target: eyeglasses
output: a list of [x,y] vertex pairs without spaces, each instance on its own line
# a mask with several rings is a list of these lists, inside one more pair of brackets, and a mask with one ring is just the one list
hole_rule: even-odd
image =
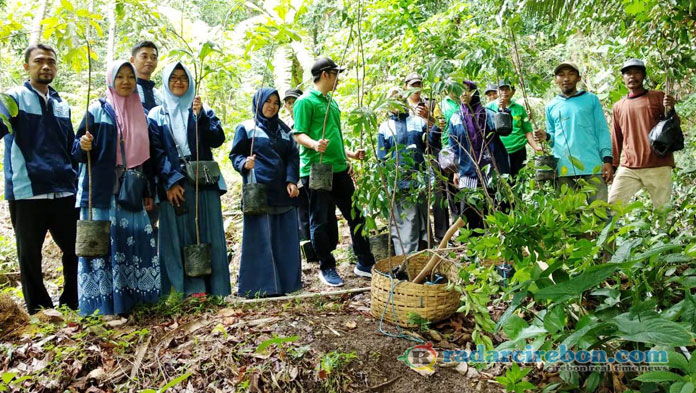
[[188,83],[189,81],[188,77],[177,77],[173,76],[169,78],[169,81],[170,83],[175,82]]

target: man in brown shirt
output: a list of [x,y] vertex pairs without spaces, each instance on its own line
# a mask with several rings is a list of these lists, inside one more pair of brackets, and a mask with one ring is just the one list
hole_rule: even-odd
[[626,204],[640,189],[645,188],[651,196],[653,206],[658,208],[670,202],[672,188],[671,173],[674,166],[674,158],[672,152],[664,157],[658,156],[651,148],[648,137],[650,131],[659,121],[665,110],[674,111],[675,98],[660,91],[646,89],[643,85],[646,74],[646,68],[642,60],[632,59],[624,63],[621,69],[624,82],[630,93],[614,105],[612,139],[614,166],[618,166],[609,195],[609,203],[621,201]]

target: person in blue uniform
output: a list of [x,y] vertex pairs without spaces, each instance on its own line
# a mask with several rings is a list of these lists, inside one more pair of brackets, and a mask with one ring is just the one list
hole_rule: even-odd
[[[265,87],[258,90],[253,97],[252,109],[253,119],[244,122],[237,127],[231,152],[229,156],[235,168],[243,177],[243,183],[256,182],[266,185],[268,210],[266,214],[254,215],[244,214],[241,262],[239,271],[238,294],[247,297],[284,295],[301,289],[301,266],[297,220],[297,205],[299,173],[299,155],[297,146],[291,134],[291,129],[279,119],[278,114],[281,103],[279,94],[274,88]],[[251,150],[253,137],[253,153]]]
[[153,303],[158,300],[160,289],[160,269],[152,227],[145,209],[145,204],[151,204],[152,198],[147,192],[139,196],[140,204],[135,209],[122,207],[116,199],[124,170],[136,170],[151,178],[153,174],[148,172],[147,161],[151,158],[147,122],[136,89],[136,71],[132,64],[124,60],[115,62],[107,70],[107,96],[90,105],[88,112],[79,126],[73,148],[73,155],[80,164],[77,203],[82,221],[89,218],[89,182],[87,156],[91,156],[91,178],[92,220],[111,220],[111,246],[107,256],[93,258],[79,257],[78,277],[79,307],[81,315],[100,314],[128,314],[138,303]]
[[[172,289],[187,296],[202,293],[219,296],[229,295],[231,291],[225,236],[220,197],[226,190],[224,179],[220,175],[215,184],[199,185],[199,196],[195,196],[195,183],[186,176],[185,165],[193,161],[213,161],[212,149],[222,145],[225,137],[220,121],[211,110],[203,105],[200,97],[195,94],[195,82],[187,67],[180,62],[167,66],[163,71],[163,105],[153,108],[148,115],[154,162],[158,176],[157,190],[160,202],[159,241],[159,250],[162,263],[162,294],[166,296]],[[198,199],[199,226],[201,243],[211,243],[211,275],[199,277],[188,276],[185,272],[183,250],[185,246],[196,244],[196,199]],[[196,134],[196,122],[198,122],[198,138]]]

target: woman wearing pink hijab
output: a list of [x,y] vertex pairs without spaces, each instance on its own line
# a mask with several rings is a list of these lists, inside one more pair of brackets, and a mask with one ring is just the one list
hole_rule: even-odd
[[111,246],[108,256],[96,258],[79,258],[78,280],[79,309],[81,314],[127,314],[138,303],[153,303],[158,300],[160,289],[160,267],[152,228],[145,209],[145,204],[153,204],[149,186],[137,200],[143,200],[136,207],[121,205],[116,198],[122,182],[122,175],[126,169],[139,170],[148,180],[153,177],[149,167],[150,152],[147,123],[136,88],[136,71],[132,64],[126,61],[118,61],[107,69],[107,96],[90,105],[88,113],[80,124],[73,147],[73,156],[80,163],[77,195],[76,199],[83,221],[88,215],[88,197],[87,154],[91,156],[92,194],[92,215],[94,220],[111,220]]

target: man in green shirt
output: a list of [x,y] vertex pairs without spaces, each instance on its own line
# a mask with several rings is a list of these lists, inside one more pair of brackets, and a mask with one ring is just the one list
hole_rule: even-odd
[[443,123],[445,123],[440,125],[443,129],[442,138],[441,142],[443,147],[448,146],[449,142],[449,119],[456,113],[460,111],[460,106],[459,99],[457,94],[454,90],[450,90],[447,95],[442,101],[440,106],[442,111],[443,117]]
[[515,91],[514,86],[507,80],[501,80],[498,84],[498,99],[487,105],[488,108],[496,112],[503,111],[510,113],[512,117],[512,131],[510,135],[500,137],[508,153],[510,162],[510,173],[512,177],[516,176],[524,165],[527,158],[526,145],[527,143],[536,151],[541,151],[541,149],[536,143],[534,139],[532,126],[529,121],[527,113],[524,107],[512,101]]
[[[298,98],[293,107],[294,117],[294,138],[300,146],[300,174],[302,183],[309,191],[310,228],[312,244],[320,263],[319,279],[328,286],[343,286],[343,281],[335,268],[336,262],[331,252],[331,247],[328,211],[330,205],[334,204],[339,208],[349,225],[355,254],[359,260],[353,272],[359,276],[371,278],[371,269],[374,264],[374,257],[370,250],[369,241],[362,231],[365,221],[361,211],[352,207],[352,196],[355,190],[349,171],[348,158],[363,160],[366,152],[362,149],[353,152],[344,147],[341,129],[340,112],[338,105],[329,93],[334,90],[338,82],[338,74],[344,70],[329,58],[322,57],[316,61],[311,70],[314,80],[314,87]],[[333,184],[331,192],[309,189],[309,175],[312,164],[320,162],[333,166]]]

